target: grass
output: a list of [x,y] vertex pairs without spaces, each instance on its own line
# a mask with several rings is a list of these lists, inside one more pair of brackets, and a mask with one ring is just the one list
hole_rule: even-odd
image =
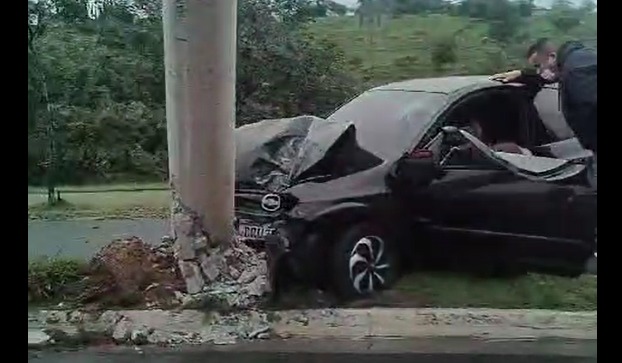
[[170,198],[170,192],[161,185],[149,184],[147,185],[134,185],[132,190],[129,185],[104,186],[73,188],[60,188],[62,200],[58,205],[51,207],[46,204],[47,197],[45,193],[32,193],[29,187],[28,202],[28,213],[29,219],[51,219],[55,220],[62,219],[91,218],[142,218],[148,217],[157,218],[166,218],[169,212]]
[[436,307],[510,308],[523,309],[549,309],[571,311],[586,311],[597,310],[597,277],[585,275],[575,279],[535,274],[531,274],[512,279],[488,279],[444,273],[416,273],[402,278],[395,287],[395,291],[398,295],[400,300],[412,301],[414,305]]
[[72,259],[60,258],[47,258],[28,263],[28,300],[29,304],[46,304],[70,300],[79,294],[79,283],[83,278],[86,267],[82,261]]
[[[519,63],[529,43],[539,37],[546,36],[558,41],[573,39],[587,40],[596,39],[596,16],[587,18],[582,24],[567,33],[561,33],[555,29],[546,17],[538,16],[532,18],[519,30],[520,40],[511,45],[501,45],[488,37],[488,25],[484,22],[467,18],[433,14],[425,16],[404,16],[394,19],[386,19],[382,28],[359,27],[357,17],[332,17],[320,19],[310,27],[311,33],[318,38],[332,40],[343,50],[350,69],[356,74],[373,84],[413,78],[439,75],[476,74],[488,74],[506,70],[515,66]],[[454,35],[457,59],[455,63],[441,69],[436,69],[431,60],[431,48],[438,39]]]
[[[597,280],[595,276],[585,276],[575,279],[532,274],[512,279],[484,279],[454,274],[426,273],[414,273],[401,279],[392,291],[382,295],[372,303],[388,306],[412,307],[483,308],[547,309],[569,311],[590,311],[597,310]],[[29,305],[48,306],[61,301],[70,304],[74,304],[82,289],[81,282],[86,271],[84,262],[63,258],[51,258],[30,262],[28,266],[28,285]],[[297,299],[296,307],[306,303],[303,297]]]
[[[62,193],[60,194],[69,193],[79,193],[100,192],[123,191],[134,191],[157,190],[168,190],[168,186],[166,183],[156,182],[151,183],[123,183],[113,184],[91,185],[69,186],[62,186],[55,188]],[[45,195],[48,190],[44,187],[34,187],[28,186],[28,194],[38,194]]]

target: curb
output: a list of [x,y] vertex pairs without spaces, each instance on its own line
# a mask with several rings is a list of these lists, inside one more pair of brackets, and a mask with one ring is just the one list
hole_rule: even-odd
[[[205,312],[194,310],[171,311],[159,310],[107,311],[97,314],[74,311],[41,311],[29,315],[29,346],[31,346],[31,330],[34,343],[36,336],[41,338],[34,346],[49,344],[67,344],[105,339],[120,344],[147,345],[204,344],[227,345],[242,341],[271,339],[339,340],[455,338],[466,338],[489,342],[502,341],[531,341],[550,338],[595,341],[597,337],[597,312],[566,312],[539,310],[466,309],[428,309],[373,308],[369,309],[334,309],[278,311],[274,312],[249,311],[225,315],[213,312]],[[49,339],[43,340],[44,333]]]
[[40,348],[45,346],[51,343],[51,337],[43,331],[39,330],[34,330],[28,329],[28,348]]

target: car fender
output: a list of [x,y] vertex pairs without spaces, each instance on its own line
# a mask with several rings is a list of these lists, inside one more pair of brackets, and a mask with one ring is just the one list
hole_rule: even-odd
[[316,222],[327,219],[332,219],[335,215],[339,214],[340,215],[347,212],[347,214],[353,217],[362,217],[367,216],[370,212],[370,208],[368,204],[357,202],[344,202],[326,208],[319,211],[309,218],[309,222]]

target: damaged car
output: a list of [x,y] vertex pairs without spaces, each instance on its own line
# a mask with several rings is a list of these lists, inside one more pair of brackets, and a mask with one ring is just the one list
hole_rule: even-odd
[[388,287],[398,278],[404,266],[422,266],[435,262],[452,265],[488,266],[493,271],[535,271],[572,276],[580,275],[596,250],[596,192],[587,185],[586,166],[593,154],[581,146],[567,126],[559,109],[556,85],[547,86],[534,97],[525,86],[490,81],[485,75],[408,80],[368,90],[341,107],[326,119],[309,116],[264,121],[239,128],[236,132],[236,225],[238,237],[267,250],[271,276],[276,290],[280,277],[331,289],[344,298],[364,296]]

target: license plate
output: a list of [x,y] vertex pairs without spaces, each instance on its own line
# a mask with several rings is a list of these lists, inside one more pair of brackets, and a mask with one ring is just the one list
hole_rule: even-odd
[[274,229],[269,226],[263,226],[243,225],[239,225],[238,230],[238,236],[245,238],[251,238],[262,239],[266,237],[272,233]]

